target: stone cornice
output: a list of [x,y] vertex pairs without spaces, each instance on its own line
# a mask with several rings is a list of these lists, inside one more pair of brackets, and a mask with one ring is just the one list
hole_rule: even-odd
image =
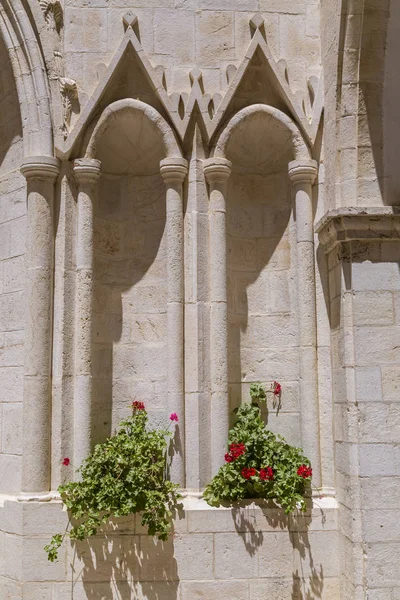
[[329,252],[337,245],[346,242],[356,240],[368,241],[385,240],[396,240],[400,239],[400,207],[345,207],[328,211],[319,221],[314,228],[318,234],[321,243],[325,248],[325,252]]

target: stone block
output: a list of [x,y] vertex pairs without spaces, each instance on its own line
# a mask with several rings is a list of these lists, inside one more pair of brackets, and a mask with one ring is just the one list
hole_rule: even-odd
[[393,295],[391,292],[374,292],[370,291],[368,292],[358,292],[354,294],[354,321],[355,325],[389,325],[394,323],[394,318]]
[[33,583],[24,583],[22,589],[22,600],[52,600],[52,587],[50,583]]
[[22,569],[23,538],[17,535],[5,533],[1,535],[2,539],[2,544],[3,558],[0,565],[0,575],[17,581],[21,581]]
[[251,579],[258,576],[258,557],[259,547],[262,541],[263,534],[239,533],[219,533],[215,535],[215,577],[218,579]]
[[305,13],[305,0],[293,0],[295,1],[287,0],[260,0],[259,7],[261,11],[275,12],[285,14],[301,14]]
[[2,201],[0,207],[0,223],[4,223],[23,216],[26,214],[26,197],[25,184],[24,187],[2,194]]
[[269,283],[270,291],[270,309],[272,314],[289,313],[294,310],[294,299],[292,296],[292,291],[289,279],[291,275],[288,271],[282,271],[280,272],[274,272],[270,273],[270,279]]
[[25,261],[24,256],[18,256],[4,261],[4,283],[3,287],[4,293],[14,292],[19,291],[24,289],[26,276],[25,271]]
[[24,331],[14,331],[5,333],[4,338],[4,366],[9,366],[16,367],[23,366],[24,362],[24,337],[25,339]]
[[51,536],[58,532],[65,530],[68,522],[68,512],[64,510],[61,502],[41,503],[34,502],[30,503],[23,503],[23,519],[24,535],[28,536],[47,535]]
[[[179,13],[179,19],[175,10],[154,10],[154,50],[155,54],[172,56],[177,65],[193,65],[195,62],[195,16],[193,12],[187,11],[183,11]],[[177,39],[181,40],[179,44],[176,43]]]
[[77,47],[84,48],[86,52],[107,52],[107,11],[102,8],[80,8],[66,7],[64,19],[65,23],[65,51],[75,52]]
[[11,227],[9,223],[0,224],[0,260],[8,259],[10,255],[10,237]]
[[380,402],[382,399],[382,385],[381,370],[380,368],[364,367],[359,367],[355,369],[356,377],[356,386],[357,400],[371,402],[375,401]]
[[21,596],[22,592],[21,585],[19,582],[0,576],[0,597],[5,600],[21,600]]
[[373,477],[362,478],[360,481],[361,493],[361,501],[363,509],[379,510],[382,505],[382,498],[385,498],[385,510],[397,510],[400,505],[400,477],[395,477],[375,476]]
[[166,350],[164,344],[156,345],[137,345],[123,345],[114,347],[113,359],[114,363],[113,367],[114,371],[114,377],[117,379],[131,377],[142,380],[147,379],[154,381],[158,381],[165,378],[167,365],[165,359],[165,354]]
[[336,577],[340,576],[339,545],[339,537],[337,531],[328,531],[324,532],[314,531],[308,535],[308,539],[305,546],[301,535],[293,534],[294,551],[294,571],[298,576],[306,578],[311,577],[315,578]]
[[360,477],[400,476],[400,446],[388,444],[364,444],[359,446],[360,473]]
[[3,406],[2,427],[2,451],[7,454],[11,454],[18,455],[22,454],[22,430],[23,408],[21,402],[17,404],[8,403]]
[[241,357],[242,361],[242,380],[246,382],[271,381],[277,380],[283,382],[286,380],[294,381],[298,378],[299,362],[298,350],[294,348],[278,349],[273,348],[263,349],[251,349],[243,348]]
[[179,581],[177,561],[174,556],[174,544],[171,538],[166,542],[162,542],[150,536],[141,536],[141,564],[140,579],[143,581]]
[[20,456],[2,454],[0,457],[0,489],[2,493],[8,494],[12,494],[20,491],[21,481],[21,474],[22,464]]
[[23,369],[19,367],[0,367],[0,402],[8,402],[17,403],[22,401],[23,397]]
[[400,335],[400,327],[396,326],[372,327],[355,327],[355,339],[356,361],[357,365],[364,366],[369,366],[383,364],[395,364],[400,363],[400,347],[399,343]]
[[388,404],[368,403],[364,403],[360,405],[359,429],[360,427],[360,441],[363,443],[384,443],[391,442],[400,444],[400,413],[398,403]]
[[379,291],[386,290],[390,291],[399,289],[400,285],[400,281],[398,279],[398,266],[394,263],[378,263],[365,261],[363,262],[353,262],[352,267],[352,285],[354,291]]
[[223,60],[235,60],[234,33],[234,13],[225,11],[208,10],[198,13],[196,21],[197,38],[196,39],[196,60],[199,67],[210,67],[215,66],[216,56],[218,61]]
[[256,580],[250,582],[250,600],[264,600],[272,597],[275,600],[286,600],[293,597],[293,592],[294,582],[292,578],[288,579],[269,578]]
[[198,581],[182,582],[181,591],[181,600],[220,600],[223,598],[239,600],[248,600],[249,598],[248,582],[241,580],[233,580],[231,581],[208,581],[202,582]]
[[293,572],[293,546],[291,540],[291,535],[287,532],[271,533],[264,534],[262,542],[259,549],[259,577],[264,578],[288,578],[292,576]]
[[400,542],[400,529],[399,510],[386,510],[384,507],[376,510],[362,510],[363,532],[363,538],[367,543],[388,542]]
[[180,580],[193,580],[197,579],[202,580],[212,579],[213,575],[213,536],[210,534],[176,534],[174,537],[174,556],[177,562],[177,566],[178,576]]
[[398,542],[393,542],[389,543],[374,543],[367,544],[365,549],[366,559],[366,566],[368,575],[367,580],[367,585],[372,588],[376,587],[381,588],[388,588],[396,586],[398,582]]
[[17,501],[13,500],[14,501],[5,501],[3,506],[0,507],[0,531],[7,533],[14,534],[22,536],[23,532],[23,505]]
[[0,298],[0,331],[12,331],[24,329],[25,321],[25,296],[23,292],[20,291],[1,295]]
[[389,402],[400,402],[400,367],[394,365],[392,366],[386,366],[382,367],[382,381],[383,397],[384,401]]

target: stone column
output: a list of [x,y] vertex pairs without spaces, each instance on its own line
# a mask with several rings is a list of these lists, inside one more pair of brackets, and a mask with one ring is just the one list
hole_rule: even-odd
[[226,227],[226,203],[228,179],[231,173],[231,163],[225,158],[210,158],[204,162],[204,172],[210,188],[210,224],[209,243],[210,251],[209,255],[210,283],[210,352],[211,422],[211,468],[213,477],[223,463],[226,451],[229,428],[228,366],[228,325],[227,302],[227,250]]
[[297,274],[298,308],[300,355],[300,398],[302,443],[305,453],[312,462],[313,472],[313,482],[316,487],[321,487],[320,443],[319,438],[319,412],[318,389],[317,348],[316,297],[315,275],[313,210],[312,195],[312,187],[318,173],[317,162],[313,160],[297,160],[289,163],[289,175],[294,188],[297,239]]
[[167,336],[168,358],[168,409],[170,413],[177,412],[179,419],[174,440],[174,452],[171,465],[171,479],[183,488],[185,484],[185,458],[184,454],[185,436],[184,368],[184,267],[183,212],[183,183],[187,175],[188,170],[187,161],[182,158],[166,158],[160,162],[160,171],[166,185],[167,271],[168,286],[167,299]]
[[26,298],[27,305],[25,331],[24,405],[23,410],[23,454],[22,491],[27,497],[33,495],[39,499],[46,496],[50,489],[51,456],[50,449],[52,332],[54,255],[54,185],[59,172],[58,160],[50,157],[31,157],[23,161],[21,171],[27,180],[27,202],[28,230],[26,250],[27,271]]
[[100,168],[100,161],[93,159],[79,159],[74,161],[74,174],[78,186],[77,215],[76,270],[75,333],[75,373],[74,396],[74,466],[78,468],[91,451],[92,429],[92,314],[93,292],[93,265],[94,205],[97,193],[97,184],[101,173]]

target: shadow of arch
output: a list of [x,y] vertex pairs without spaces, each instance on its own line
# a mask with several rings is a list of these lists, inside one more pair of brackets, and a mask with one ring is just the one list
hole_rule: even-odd
[[93,356],[93,443],[101,441],[111,433],[120,420],[128,415],[132,400],[135,396],[148,403],[150,422],[155,425],[166,418],[167,338],[167,257],[165,184],[160,174],[160,161],[165,158],[181,158],[182,154],[171,129],[155,109],[138,100],[124,99],[108,106],[85,141],[87,158],[96,158],[101,161],[102,174],[99,182],[97,204],[95,208],[94,257]]
[[[94,272],[92,362],[93,381],[92,428],[92,442],[96,443],[104,440],[121,420],[129,414],[132,400],[136,397],[146,402],[151,425],[165,420],[167,412],[167,287],[166,186],[160,174],[160,161],[165,158],[182,160],[182,154],[171,129],[155,109],[138,100],[126,99],[114,103],[106,108],[94,128],[90,129],[85,140],[85,158],[95,158],[101,162],[101,174],[94,211]],[[79,563],[74,578],[75,589],[82,585],[87,598],[96,598],[107,590],[108,597],[125,598],[143,592],[151,600],[176,599],[178,586],[177,570],[172,541],[161,545],[151,537],[142,534],[140,544],[132,516],[127,523],[110,524],[103,535],[76,547]],[[161,568],[154,575],[143,572],[146,564],[153,565],[160,556],[169,557],[165,572]],[[138,555],[140,545],[143,561]]]
[[23,153],[22,142],[23,133],[17,88],[8,50],[0,33],[0,174],[19,167],[21,162]]
[[277,414],[266,413],[269,428],[285,435],[291,443],[298,445],[301,441],[301,433],[298,424],[298,389],[299,369],[296,273],[296,237],[295,216],[292,210],[292,187],[288,174],[288,163],[295,159],[310,160],[310,152],[297,127],[289,117],[277,109],[266,105],[252,105],[235,115],[217,141],[214,151],[215,157],[224,157],[232,161],[232,174],[229,181],[227,199],[227,245],[229,380],[230,409],[236,408],[241,401],[249,398],[250,382],[259,381],[269,385],[276,379],[283,382],[290,393],[290,399],[277,420]]

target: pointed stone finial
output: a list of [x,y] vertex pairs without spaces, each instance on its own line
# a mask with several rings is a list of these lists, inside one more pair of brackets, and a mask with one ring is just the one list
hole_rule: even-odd
[[136,14],[132,13],[134,12],[130,10],[123,16],[123,23],[126,30],[129,26],[133,29],[136,24],[138,23],[138,19]]
[[192,88],[196,81],[197,81],[202,92],[204,93],[203,82],[201,69],[195,68],[190,71],[189,75]]
[[235,65],[231,64],[227,66],[226,71],[226,75],[228,84],[230,84],[231,83],[235,76],[237,71],[237,67]]
[[266,38],[264,19],[260,13],[256,13],[250,20],[250,24],[251,36],[252,38],[258,29],[263,36],[265,40]]

